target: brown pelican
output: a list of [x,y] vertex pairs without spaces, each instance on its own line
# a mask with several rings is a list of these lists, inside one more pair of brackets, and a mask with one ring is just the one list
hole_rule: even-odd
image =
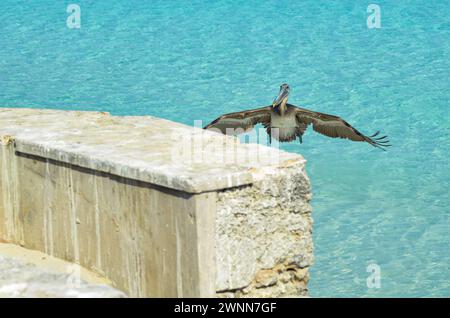
[[365,136],[340,117],[313,111],[295,106],[287,103],[290,91],[289,84],[282,84],[278,95],[270,106],[249,110],[231,113],[222,115],[203,128],[206,129],[214,129],[218,130],[224,134],[238,134],[252,130],[255,125],[259,123],[264,126],[269,136],[269,141],[271,142],[272,137],[282,142],[292,141],[298,137],[301,144],[302,142],[302,136],[309,125],[312,124],[313,130],[328,137],[337,138],[345,138],[354,141],[359,141],[366,142],[375,147],[385,150],[384,147],[391,146],[385,136],[378,137],[379,131],[370,136]]

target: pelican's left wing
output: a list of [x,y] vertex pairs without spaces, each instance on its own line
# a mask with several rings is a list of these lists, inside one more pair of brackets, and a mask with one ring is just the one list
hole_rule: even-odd
[[259,123],[263,124],[265,126],[270,123],[270,113],[273,106],[268,106],[256,109],[244,111],[231,113],[223,115],[213,121],[209,124],[204,127],[204,129],[213,129],[220,130],[224,134],[230,134],[235,135],[243,133],[252,130],[255,125]]
[[384,147],[388,147],[391,146],[386,138],[388,136],[383,136],[375,138],[379,133],[379,131],[370,136],[365,136],[344,120],[337,116],[316,112],[294,106],[296,109],[296,117],[298,122],[304,125],[313,124],[313,130],[328,137],[337,138],[344,138],[349,140],[366,142],[375,147],[385,150]]

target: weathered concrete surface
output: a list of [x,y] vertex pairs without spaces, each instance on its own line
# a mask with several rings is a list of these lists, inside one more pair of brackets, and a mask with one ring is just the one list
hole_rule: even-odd
[[312,258],[310,199],[309,181],[304,171],[305,160],[300,156],[259,145],[243,145],[233,138],[151,117],[115,117],[104,113],[22,109],[0,109],[0,238],[33,249],[79,264],[108,278],[118,288],[131,296],[176,297],[234,296],[263,296],[304,295]]
[[[0,135],[5,136],[10,135],[15,137],[15,150],[21,152],[120,176],[190,193],[197,193],[239,186],[252,183],[255,176],[252,170],[265,168],[274,157],[280,162],[304,160],[297,155],[253,144],[234,146],[233,156],[225,162],[223,154],[224,144],[233,145],[237,142],[236,138],[224,136],[161,119],[148,116],[111,116],[107,113],[25,109],[10,109],[2,108],[0,112]],[[260,160],[247,160],[257,153]],[[196,148],[194,151],[185,147]]]
[[76,298],[106,298],[127,297],[124,293],[109,286],[110,282],[96,274],[88,271],[78,265],[61,260],[40,252],[28,250],[12,244],[6,244],[0,243],[0,298],[9,297],[32,297],[61,298],[65,297]]

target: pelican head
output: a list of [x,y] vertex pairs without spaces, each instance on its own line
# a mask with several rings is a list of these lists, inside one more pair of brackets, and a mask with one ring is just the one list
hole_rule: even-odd
[[287,103],[289,92],[290,94],[290,88],[288,84],[285,83],[280,86],[280,90],[278,95],[275,99],[272,104],[273,107],[275,107],[281,104],[283,104],[283,105]]

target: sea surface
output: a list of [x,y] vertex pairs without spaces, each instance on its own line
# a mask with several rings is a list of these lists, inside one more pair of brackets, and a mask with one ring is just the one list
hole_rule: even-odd
[[[343,117],[363,133],[371,134],[378,130],[388,135],[393,146],[385,152],[365,144],[327,138],[308,130],[302,144],[295,142],[281,146],[286,150],[302,154],[308,160],[307,169],[313,188],[315,263],[311,270],[310,291],[312,297],[373,297],[450,296],[450,2],[441,0],[405,1],[304,1],[266,0],[229,1],[199,0],[103,1],[73,0],[81,9],[80,29],[68,27],[66,7],[71,1],[34,1],[1,0],[0,8],[0,106],[110,111],[113,115],[154,115],[190,125],[196,120],[210,121],[223,113],[269,105],[283,82],[289,83],[292,89],[290,103]],[[381,28],[367,28],[368,6],[371,2],[380,6]],[[380,285],[370,284],[374,274],[366,271],[379,268]]]

